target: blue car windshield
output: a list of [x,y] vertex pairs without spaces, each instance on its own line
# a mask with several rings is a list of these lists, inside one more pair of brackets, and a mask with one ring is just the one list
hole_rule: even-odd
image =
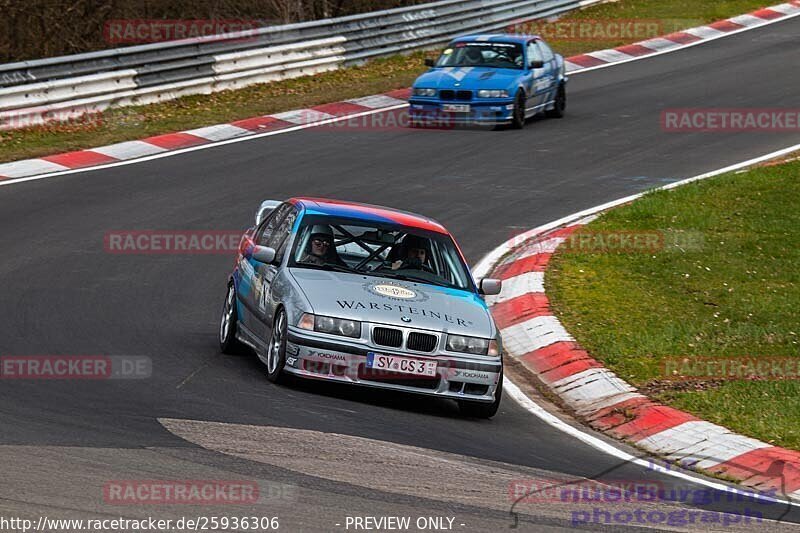
[[436,63],[436,67],[485,67],[519,69],[523,69],[523,49],[521,44],[517,43],[489,42],[456,42],[449,45],[444,51]]

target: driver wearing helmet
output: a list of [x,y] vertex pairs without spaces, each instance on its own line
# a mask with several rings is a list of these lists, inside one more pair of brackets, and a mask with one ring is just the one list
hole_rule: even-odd
[[330,263],[345,266],[336,252],[334,245],[334,235],[330,226],[323,224],[313,225],[304,253],[299,262],[312,264],[320,266]]
[[428,250],[427,239],[413,235],[407,235],[404,239],[401,245],[400,258],[391,264],[391,270],[406,269],[415,269],[429,271],[433,271],[428,264]]
[[483,63],[483,55],[479,47],[471,46],[467,46],[465,52],[465,63],[469,65],[479,65]]

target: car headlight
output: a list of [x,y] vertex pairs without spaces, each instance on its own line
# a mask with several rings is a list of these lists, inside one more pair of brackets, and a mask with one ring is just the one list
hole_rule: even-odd
[[413,96],[430,97],[435,97],[437,92],[436,89],[428,88],[413,88]]
[[336,318],[334,317],[314,315],[305,312],[301,317],[298,323],[298,327],[319,332],[356,338],[361,336],[361,322],[353,320]]
[[504,98],[508,97],[508,91],[504,90],[478,90],[478,98]]
[[449,351],[481,355],[497,356],[499,352],[496,340],[456,335],[447,335],[446,349]]

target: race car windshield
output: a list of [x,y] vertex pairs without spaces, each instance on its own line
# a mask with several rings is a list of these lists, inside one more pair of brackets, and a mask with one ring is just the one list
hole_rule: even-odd
[[346,272],[424,283],[465,290],[473,290],[468,271],[452,239],[447,235],[395,225],[307,215],[298,231],[289,266]]
[[475,42],[457,42],[450,45],[444,51],[436,63],[436,67],[485,67],[523,69],[523,49],[521,44],[515,43]]

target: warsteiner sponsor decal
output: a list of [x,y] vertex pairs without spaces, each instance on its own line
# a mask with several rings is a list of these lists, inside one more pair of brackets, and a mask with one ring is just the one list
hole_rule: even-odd
[[380,295],[403,299],[408,299],[415,298],[417,294],[412,290],[399,286],[387,284],[379,284],[371,286],[372,291]]
[[436,319],[448,323],[464,327],[472,327],[474,322],[445,313],[428,310],[423,308],[406,305],[384,303],[368,302],[364,302],[353,300],[336,300],[341,309],[361,310],[384,311],[408,315],[417,315]]
[[384,297],[397,300],[411,301],[420,302],[428,300],[428,295],[421,291],[402,284],[391,282],[383,282],[379,283],[368,283],[364,284],[364,288],[367,292]]

